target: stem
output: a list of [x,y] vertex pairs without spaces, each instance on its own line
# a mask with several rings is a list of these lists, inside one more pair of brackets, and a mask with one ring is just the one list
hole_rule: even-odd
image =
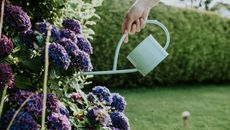
[[13,123],[17,115],[23,107],[30,99],[34,94],[31,94],[22,104],[19,108],[15,113],[12,118],[9,125],[8,126],[6,130],[9,130]]
[[189,130],[188,123],[188,119],[184,119],[184,128],[185,130]]
[[48,54],[49,48],[49,42],[51,34],[51,25],[47,25],[47,36],[45,44],[45,66],[44,75],[43,90],[43,104],[42,115],[41,130],[45,130],[45,122],[46,112],[46,108],[47,92],[47,88],[48,74],[49,58],[49,52]]
[[2,95],[0,107],[0,117],[1,117],[4,104],[4,101],[7,90],[8,86],[6,85],[5,85]]
[[2,0],[1,7],[1,12],[0,25],[0,38],[2,35],[2,30],[3,22],[4,12],[5,0]]

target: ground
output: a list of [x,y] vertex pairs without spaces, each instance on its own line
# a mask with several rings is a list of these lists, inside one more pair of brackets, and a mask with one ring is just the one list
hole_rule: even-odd
[[140,87],[136,89],[118,90],[113,91],[120,92],[126,99],[128,105],[125,112],[128,117],[130,121],[131,126],[131,130],[183,130],[182,113],[184,111],[188,111],[191,113],[191,117],[189,121],[190,125],[190,130],[230,130],[230,85],[226,85],[218,86],[213,85],[209,86],[194,86],[174,87],[148,88]]

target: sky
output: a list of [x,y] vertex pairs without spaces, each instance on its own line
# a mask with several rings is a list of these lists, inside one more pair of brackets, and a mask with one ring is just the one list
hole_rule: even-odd
[[[183,2],[179,0],[160,0],[163,2],[169,5],[175,5],[173,6],[183,7],[190,6],[191,5],[188,0],[186,1],[188,2]],[[214,3],[220,2],[224,2],[222,3],[229,4],[230,6],[230,0],[213,0],[213,2],[209,5],[212,6],[216,4]],[[196,0],[198,1],[193,3],[197,5],[199,2],[199,0]]]

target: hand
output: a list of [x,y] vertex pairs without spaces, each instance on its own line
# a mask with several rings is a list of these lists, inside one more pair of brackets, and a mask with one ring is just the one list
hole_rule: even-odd
[[[131,35],[141,31],[141,29],[143,29],[145,25],[145,19],[146,21],[150,10],[153,5],[153,0],[137,0],[133,5],[128,11],[125,16],[122,25],[122,34],[127,33],[131,34]],[[128,41],[128,35],[125,40],[125,43],[129,42]]]

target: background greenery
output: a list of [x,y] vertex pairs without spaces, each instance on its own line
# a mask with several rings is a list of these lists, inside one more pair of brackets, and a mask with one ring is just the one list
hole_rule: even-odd
[[[148,76],[143,78],[139,73],[131,74],[108,76],[98,76],[94,78],[94,84],[103,84],[109,86],[121,86],[121,87],[137,85],[152,86],[156,84],[197,83],[209,83],[226,82],[230,81],[230,75],[229,71],[230,65],[230,52],[228,48],[230,48],[230,42],[229,38],[230,30],[230,21],[208,12],[200,12],[193,10],[180,9],[172,7],[168,7],[164,5],[160,4],[153,9],[150,14],[149,19],[156,19],[166,25],[171,34],[171,44],[168,50],[169,56],[153,71]],[[115,48],[121,36],[121,23],[125,12],[130,5],[129,1],[118,4],[120,2],[116,0],[114,1],[105,1],[103,6],[98,11],[101,18],[94,30],[97,31],[93,41],[94,53],[92,60],[94,66],[94,70],[106,70],[111,69],[112,65]],[[133,67],[125,57],[146,37],[150,34],[153,34],[156,39],[163,45],[165,41],[165,36],[162,30],[155,26],[147,26],[142,32],[134,36],[130,36],[130,40],[128,44],[123,45],[120,53],[119,68],[131,68]]]
[[128,105],[125,113],[126,113],[129,119],[131,126],[131,130],[183,130],[182,112],[186,111],[190,111],[191,117],[189,120],[190,130],[230,130],[230,116],[228,116],[230,113],[230,105],[229,103],[230,97],[229,93],[230,89],[230,85],[210,85],[208,86],[174,86],[162,88],[147,88],[143,87],[132,89],[127,89],[113,90],[118,92],[123,95],[128,103]]

